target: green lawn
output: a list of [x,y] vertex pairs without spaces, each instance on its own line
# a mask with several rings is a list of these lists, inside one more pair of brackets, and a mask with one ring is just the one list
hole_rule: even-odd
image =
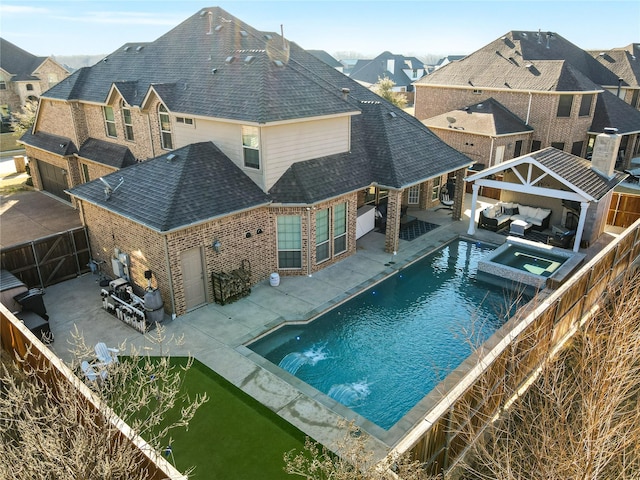
[[[203,364],[195,360],[184,381],[184,387],[192,397],[206,391],[210,399],[198,410],[187,431],[180,429],[172,433],[173,439],[172,449],[177,469],[183,471],[194,465],[193,479],[265,479],[293,479],[283,471],[283,453],[292,449],[303,450],[305,435],[276,414],[230,383]],[[186,358],[172,357],[172,362],[186,363]]]

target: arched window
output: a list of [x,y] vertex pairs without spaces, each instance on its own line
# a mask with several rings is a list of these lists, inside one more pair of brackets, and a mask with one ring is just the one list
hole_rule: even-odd
[[159,122],[161,137],[161,142],[162,148],[167,149],[173,149],[172,141],[170,117],[168,111],[164,105],[160,104],[158,108],[159,118]]

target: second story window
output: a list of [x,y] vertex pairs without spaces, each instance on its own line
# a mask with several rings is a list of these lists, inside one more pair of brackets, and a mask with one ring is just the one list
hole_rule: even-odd
[[565,95],[560,95],[558,104],[557,117],[571,117],[571,111],[573,100],[573,95],[563,94]]
[[590,114],[593,96],[594,95],[583,95],[581,101],[579,112],[579,116],[589,116]]
[[29,91],[33,91],[33,89],[34,89],[32,84],[26,84],[26,90]]
[[162,149],[173,149],[171,130],[171,125],[169,113],[164,105],[160,104],[158,109],[159,113],[159,119],[161,138]]
[[6,81],[4,79],[0,79],[0,90],[6,90],[7,86],[6,88]]
[[134,140],[133,126],[131,116],[131,110],[123,104],[122,107],[123,122],[125,138],[130,141]]
[[104,106],[103,109],[104,116],[107,136],[115,138],[117,135],[115,120],[114,115],[113,108],[109,106]]
[[258,127],[244,126],[242,128],[242,137],[244,157],[244,166],[246,167],[260,169],[259,135],[259,131]]

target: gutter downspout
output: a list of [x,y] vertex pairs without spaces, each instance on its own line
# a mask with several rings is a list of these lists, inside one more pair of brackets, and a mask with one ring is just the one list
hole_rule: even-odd
[[150,137],[150,143],[152,151],[152,155],[151,158],[155,158],[156,157],[155,152],[152,129],[150,122],[150,113],[147,113],[147,118],[149,131]]
[[529,125],[530,113],[532,101],[532,92],[528,92],[529,94],[529,99],[528,103],[526,119],[525,124],[528,125]]
[[172,277],[172,273],[170,263],[168,247],[168,242],[166,234],[164,237],[164,244],[167,274],[168,281],[171,300],[172,314],[172,319],[176,319],[176,314],[174,292]]
[[308,277],[312,277],[311,268],[311,242],[310,244],[311,236],[310,215],[311,207],[306,207],[307,213],[307,273]]
[[495,137],[492,136],[491,138],[490,155],[489,160],[489,164],[488,162],[489,167],[492,167],[493,153],[494,147]]

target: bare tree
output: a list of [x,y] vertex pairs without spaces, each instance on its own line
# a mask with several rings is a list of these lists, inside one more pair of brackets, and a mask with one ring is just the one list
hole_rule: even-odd
[[[80,479],[141,480],[149,477],[139,449],[121,435],[118,427],[123,421],[144,438],[159,455],[171,443],[170,432],[179,427],[186,428],[196,411],[207,399],[206,393],[193,399],[181,392],[182,381],[192,361],[182,368],[172,365],[168,356],[152,357],[132,348],[127,356],[104,366],[93,364],[92,369],[97,375],[84,381],[99,397],[96,408],[77,392],[77,384],[62,376],[50,366],[35,368],[29,366],[38,362],[23,362],[22,368],[9,369],[5,363],[0,374],[0,478],[7,479]],[[76,370],[82,361],[94,357],[77,330],[74,334],[74,352],[76,356],[70,367]],[[163,326],[158,326],[152,338],[163,346],[166,342]]]
[[33,100],[28,100],[24,105],[20,111],[13,114],[13,119],[12,124],[13,134],[16,138],[20,138],[25,133],[30,130],[34,123],[38,106],[38,102]]
[[285,470],[288,474],[297,476],[309,480],[406,480],[421,480],[436,479],[425,473],[420,463],[412,460],[407,456],[395,456],[391,454],[380,462],[374,462],[373,453],[367,446],[367,436],[352,422],[342,422],[337,426],[345,432],[344,437],[334,446],[337,454],[333,452],[324,446],[320,446],[309,438],[306,438],[304,451],[300,452],[291,451],[284,454]]
[[[543,364],[538,376],[526,392],[515,399],[497,420],[490,421],[484,430],[481,422],[466,422],[467,438],[478,438],[461,468],[466,479],[496,479],[500,480],[561,478],[566,479],[639,479],[640,473],[640,275],[636,273],[627,277],[620,284],[612,286],[600,308],[575,334],[567,345],[554,358]],[[536,345],[529,339],[521,339],[531,344],[531,353]]]

